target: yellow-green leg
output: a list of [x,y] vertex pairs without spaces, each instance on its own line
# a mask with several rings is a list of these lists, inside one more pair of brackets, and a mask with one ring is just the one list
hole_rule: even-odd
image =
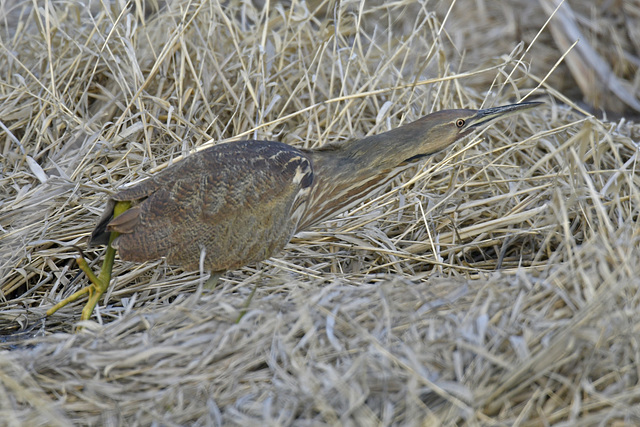
[[[83,288],[57,304],[46,312],[47,317],[51,315],[61,308],[75,301],[85,294],[89,293],[89,300],[82,311],[81,320],[88,320],[101,297],[108,288],[110,281],[116,251],[111,245],[119,233],[111,232],[102,268],[98,276],[95,275],[84,258],[80,257],[76,260],[80,269],[86,274],[91,282],[91,284]],[[115,218],[130,208],[131,203],[127,201],[123,202],[117,202],[114,207],[113,217]]]

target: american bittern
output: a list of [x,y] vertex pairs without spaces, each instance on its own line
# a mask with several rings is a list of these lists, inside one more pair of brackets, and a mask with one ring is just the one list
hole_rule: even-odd
[[109,284],[116,248],[123,260],[141,262],[166,257],[168,262],[189,269],[197,269],[204,251],[204,267],[213,272],[221,272],[266,259],[280,251],[296,233],[352,207],[396,176],[409,164],[443,149],[475,130],[502,118],[536,107],[542,103],[530,102],[479,110],[463,109],[439,111],[399,128],[363,139],[316,149],[298,149],[280,142],[262,141],[243,141],[220,144],[189,156],[136,186],[121,191],[110,198],[105,212],[92,235],[91,244],[108,244],[101,275],[96,277],[83,259],[77,259],[81,268],[93,283],[48,310],[48,316],[87,292],[91,296],[82,313],[82,320],[89,318],[97,302]]

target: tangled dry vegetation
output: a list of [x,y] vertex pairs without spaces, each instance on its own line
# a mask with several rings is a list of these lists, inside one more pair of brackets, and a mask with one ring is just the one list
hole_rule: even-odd
[[[1,2],[0,89],[0,290],[0,418],[8,425],[255,425],[259,424],[300,425],[630,425],[640,423],[640,310],[639,179],[637,169],[639,127],[624,119],[614,122],[595,119],[570,100],[557,82],[569,79],[563,50],[555,50],[543,7],[532,2],[455,2],[447,15],[448,2],[337,3],[312,1],[259,5],[241,1],[174,1],[165,5],[137,0],[93,3],[86,8],[78,2]],[[505,104],[526,97],[545,100],[545,107],[487,130],[403,174],[381,196],[344,215],[297,236],[279,257],[226,274],[213,292],[201,288],[205,277],[157,262],[139,265],[117,261],[112,287],[93,318],[76,333],[79,304],[43,320],[45,309],[86,284],[74,261],[103,208],[106,195],[124,184],[141,179],[194,148],[235,138],[273,139],[306,148],[392,129],[437,109]],[[640,10],[634,2],[626,2],[626,17]],[[483,37],[471,39],[467,30],[475,27]],[[101,250],[84,252],[99,261]]]

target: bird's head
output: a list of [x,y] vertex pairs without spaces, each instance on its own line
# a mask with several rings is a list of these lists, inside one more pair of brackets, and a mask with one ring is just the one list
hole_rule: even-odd
[[435,153],[447,147],[476,130],[483,128],[496,121],[539,106],[543,102],[529,102],[525,103],[514,104],[478,110],[470,109],[460,109],[439,111],[426,116],[404,127],[407,134],[413,134],[413,139],[417,135],[421,135],[422,142],[419,146],[418,156],[423,156]]

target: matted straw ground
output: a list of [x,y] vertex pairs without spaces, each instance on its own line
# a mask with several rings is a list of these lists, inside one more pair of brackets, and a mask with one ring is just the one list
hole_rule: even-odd
[[[474,11],[479,2],[456,2],[449,16],[443,3],[422,5],[401,1],[384,5],[301,2],[268,4],[270,11],[246,2],[177,1],[161,7],[153,2],[92,3],[87,9],[77,2],[2,2],[0,109],[2,160],[0,167],[0,271],[1,283],[0,418],[5,425],[341,425],[631,425],[640,423],[640,342],[640,253],[637,221],[640,201],[636,142],[640,128],[625,120],[609,123],[585,115],[551,83],[562,71],[562,52],[552,52],[544,12],[533,12],[516,34],[527,43],[518,45],[506,16],[532,2],[496,3],[464,22],[460,10]],[[214,291],[201,288],[207,274],[181,271],[160,261],[138,264],[116,261],[111,288],[91,320],[74,332],[84,300],[44,320],[45,309],[86,284],[75,262],[77,245],[99,266],[103,250],[86,250],[86,241],[111,191],[143,177],[197,148],[236,137],[278,140],[306,148],[385,131],[441,108],[493,106],[525,97],[545,100],[545,106],[513,120],[502,122],[403,174],[377,199],[298,236],[274,259],[225,274]],[[491,27],[491,48],[463,51],[455,28],[483,20]]]

